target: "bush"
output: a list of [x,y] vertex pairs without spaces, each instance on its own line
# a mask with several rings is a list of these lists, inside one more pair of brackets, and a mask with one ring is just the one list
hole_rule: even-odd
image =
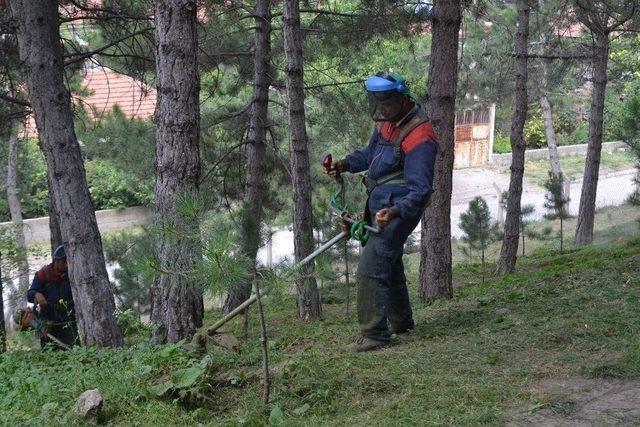
[[76,127],[86,167],[88,184],[96,209],[102,209],[143,205],[150,205],[153,201],[153,174],[154,144],[153,125],[148,121],[128,119],[117,107],[98,122],[77,123]]
[[535,109],[532,113],[526,123],[524,129],[524,136],[527,149],[535,149],[545,147],[547,143],[544,124],[544,120],[540,109]]
[[511,151],[510,141],[509,137],[501,134],[496,134],[494,140],[493,148],[493,152],[498,154],[505,153],[510,153]]
[[139,181],[132,176],[121,169],[116,167],[112,162],[104,160],[95,160],[87,163],[87,179],[90,192],[96,209],[104,209],[122,207],[145,205],[150,205],[153,200],[153,190],[151,181]]
[[562,146],[563,145],[571,145],[584,144],[588,142],[589,126],[588,121],[580,121],[572,133],[568,135],[563,135],[563,137],[558,139],[558,144]]
[[37,139],[29,138],[20,142],[18,180],[18,196],[20,200],[23,216],[26,218],[30,218],[48,215],[49,200],[45,160],[39,148]]
[[625,114],[625,101],[616,94],[607,92],[605,100],[604,118],[603,125],[603,142],[612,141],[623,140],[625,136],[623,118]]

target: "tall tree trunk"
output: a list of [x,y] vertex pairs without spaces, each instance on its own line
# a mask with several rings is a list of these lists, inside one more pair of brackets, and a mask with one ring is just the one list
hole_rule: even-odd
[[7,334],[6,332],[4,302],[4,285],[2,273],[2,254],[0,251],[0,315],[0,353],[4,353],[6,349],[6,338]]
[[507,202],[507,210],[504,235],[499,262],[497,267],[496,274],[500,275],[514,271],[519,243],[521,212],[521,201],[524,166],[525,144],[523,131],[527,116],[527,49],[529,30],[529,20],[530,8],[528,0],[518,0],[517,30],[515,36],[514,45],[516,58],[515,75],[514,110],[510,134],[510,142],[512,150],[512,158],[509,190]]
[[48,213],[49,219],[50,241],[51,253],[52,255],[56,247],[64,242],[60,225],[60,221],[59,214],[56,212],[51,195],[53,191],[53,186],[50,177],[47,177],[49,200]]
[[[254,58],[253,101],[251,109],[248,136],[246,147],[246,171],[242,220],[240,232],[240,243],[242,253],[255,264],[256,257],[260,242],[260,227],[262,214],[263,196],[265,189],[264,177],[265,173],[264,160],[266,148],[265,140],[268,117],[269,84],[271,80],[269,74],[269,63],[271,52],[271,4],[270,0],[258,0],[255,9],[255,43]],[[251,296],[251,279],[243,283],[240,283],[229,291],[223,307],[223,312],[227,314]]]
[[560,253],[564,252],[563,251],[563,219],[561,215],[560,220]]
[[[293,216],[294,250],[296,262],[300,261],[313,252],[314,246],[312,219],[310,169],[305,119],[302,38],[300,30],[300,23],[299,0],[285,0],[283,7],[283,27],[286,62],[285,68],[288,103],[289,132],[291,156],[291,167],[293,186]],[[298,273],[296,279],[298,314],[301,319],[308,320],[319,318],[321,314],[321,303],[314,273],[314,263],[307,263]]]
[[69,93],[63,82],[63,59],[58,20],[58,2],[53,0],[10,0],[10,7],[18,25],[17,34],[20,57],[23,64],[30,101],[47,166],[48,179],[51,185],[50,193],[55,211],[59,213],[60,227],[63,238],[67,244],[67,255],[79,332],[84,345],[111,346],[123,344],[122,334],[116,324],[114,314],[115,306],[109,283],[101,241],[93,206],[88,189],[84,167],[78,142],[75,133]]
[[438,152],[435,165],[434,188],[431,205],[422,216],[420,278],[420,299],[424,302],[431,302],[437,298],[449,298],[453,297],[452,280],[451,228],[451,209],[452,177],[454,154],[455,104],[458,75],[458,45],[461,20],[460,0],[439,0],[434,8],[431,53],[428,87],[429,101],[426,108],[439,139]]
[[562,173],[559,158],[557,141],[554,129],[554,125],[551,105],[548,99],[548,63],[546,60],[542,60],[541,69],[541,73],[539,81],[540,103],[544,121],[545,131],[549,153],[550,164],[552,173],[554,176],[559,177]]
[[9,142],[9,148],[7,168],[6,190],[11,220],[14,227],[14,245],[22,252],[18,267],[19,272],[18,293],[22,299],[26,294],[29,285],[29,268],[26,256],[26,249],[23,219],[21,209],[21,205],[17,193],[18,158],[19,146],[19,141],[17,133],[12,131]]
[[[556,138],[552,113],[552,108],[548,98],[548,87],[549,67],[551,60],[543,58],[540,62],[540,74],[538,82],[538,89],[540,93],[540,104],[543,117],[549,155],[551,170],[554,176],[559,177],[562,173],[559,159],[557,139]],[[543,30],[540,35],[539,45],[544,55],[548,41],[548,34]],[[545,6],[546,0],[538,0],[538,4],[539,10]]]
[[607,67],[609,52],[609,41],[608,32],[596,32],[593,62],[593,89],[589,125],[589,138],[587,156],[585,164],[575,237],[575,244],[580,245],[587,245],[592,243],[595,212],[595,207],[603,134],[603,123],[604,103],[607,80]]
[[156,256],[162,270],[152,285],[151,298],[151,321],[160,326],[154,338],[158,342],[173,342],[192,337],[198,327],[202,326],[203,308],[202,288],[187,272],[193,268],[201,255],[199,247],[199,225],[197,219],[177,212],[176,205],[181,197],[192,197],[197,196],[200,172],[199,137],[200,130],[199,103],[200,84],[197,61],[197,42],[196,19],[198,4],[197,0],[157,0],[155,4],[156,48],[156,80],[158,96],[155,117],[156,122],[155,201],[155,220],[158,225],[164,223],[184,236],[177,239],[172,232],[162,232],[155,246]]

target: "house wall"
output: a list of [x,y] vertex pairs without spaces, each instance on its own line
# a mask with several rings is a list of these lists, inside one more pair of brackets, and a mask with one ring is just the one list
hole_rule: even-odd
[[454,155],[454,168],[460,168],[480,166],[487,164],[490,162],[493,145],[495,116],[495,105],[492,104],[489,108],[485,109],[467,110],[463,110],[457,113],[456,118]]
[[[132,207],[130,208],[95,211],[99,229],[101,233],[118,231],[132,226],[143,225],[151,221],[153,214],[153,208],[149,207]],[[36,218],[24,220],[24,231],[26,244],[30,245],[48,242],[50,240],[49,221],[48,217]],[[0,223],[0,227],[12,227],[12,222]]]
[[[579,145],[558,146],[558,152],[560,157],[583,155],[587,152],[588,144],[577,144]],[[525,160],[549,159],[549,153],[547,148],[540,149],[525,150]],[[499,166],[509,166],[511,163],[511,153],[505,153],[503,154],[493,154],[491,164]],[[606,153],[610,153],[617,150],[628,147],[627,144],[621,141],[615,141],[611,142],[602,143],[602,152]]]

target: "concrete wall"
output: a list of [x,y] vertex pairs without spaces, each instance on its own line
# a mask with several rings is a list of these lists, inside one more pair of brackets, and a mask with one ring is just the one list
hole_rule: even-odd
[[[562,157],[582,155],[586,154],[588,144],[581,144],[577,145],[571,145],[558,147],[559,156]],[[543,149],[525,150],[525,160],[530,160],[549,159],[549,153],[547,148],[541,148]],[[511,163],[511,153],[499,154],[494,153],[491,157],[491,164],[501,166],[509,166]],[[610,153],[619,149],[628,147],[628,145],[622,141],[606,142],[602,144],[602,152]]]
[[[141,225],[149,222],[153,215],[153,208],[147,207],[134,207],[130,208],[95,211],[100,233],[117,231],[128,228],[132,226]],[[50,240],[49,221],[48,217],[28,219],[24,221],[25,225],[24,230],[26,244],[29,245],[48,242]],[[11,222],[0,223],[0,227],[12,226]]]

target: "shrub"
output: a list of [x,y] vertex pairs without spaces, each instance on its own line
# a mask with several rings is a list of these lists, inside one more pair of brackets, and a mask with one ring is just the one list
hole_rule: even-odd
[[588,121],[580,121],[574,129],[572,133],[568,135],[563,135],[563,137],[558,139],[559,145],[571,145],[584,144],[588,142],[589,126]]
[[510,153],[511,151],[510,141],[509,137],[501,134],[496,134],[494,139],[493,152],[498,154],[505,153]]
[[545,147],[547,143],[544,124],[544,120],[540,109],[536,109],[530,116],[525,125],[524,130],[524,136],[527,149],[533,149]]
[[112,162],[105,160],[95,160],[87,164],[87,179],[90,192],[96,209],[103,209],[132,206],[145,205],[150,205],[153,200],[153,190],[151,181],[139,181],[125,171],[115,166]]

